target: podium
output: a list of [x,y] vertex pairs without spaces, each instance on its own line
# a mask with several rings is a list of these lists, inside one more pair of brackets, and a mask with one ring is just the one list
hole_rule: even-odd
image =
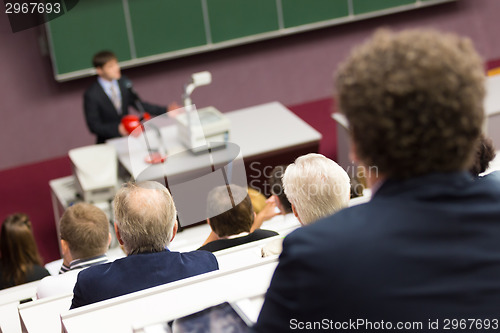
[[[265,182],[275,165],[292,163],[299,156],[313,152],[318,152],[321,134],[289,110],[279,102],[272,102],[225,113],[231,124],[231,137],[229,142],[239,147],[245,167],[248,186],[261,191],[266,196],[270,194]],[[199,155],[189,154],[179,140],[175,126],[168,126],[160,129],[162,144],[167,148],[169,157],[181,153],[182,155],[169,170],[169,176],[189,178],[188,174],[198,172],[207,167],[208,159],[206,155]],[[164,171],[161,165],[148,165],[144,160],[144,154],[131,154],[128,148],[128,138],[115,138],[107,141],[108,144],[114,145],[118,153],[119,164],[127,174],[121,176],[125,179],[127,175],[134,177],[134,168],[147,169],[147,174],[141,180],[154,180],[163,179]],[[219,158],[223,160],[226,153],[224,149],[212,152],[212,157],[216,162]]]

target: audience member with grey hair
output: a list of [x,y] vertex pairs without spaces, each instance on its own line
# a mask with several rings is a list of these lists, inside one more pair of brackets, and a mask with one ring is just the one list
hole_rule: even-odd
[[115,231],[119,240],[127,255],[146,252],[161,252],[167,247],[177,230],[176,215],[176,209],[170,193],[161,183],[149,181],[138,184],[131,183],[121,189],[116,195],[114,201],[115,225]]
[[350,180],[348,174],[335,162],[320,154],[311,153],[297,158],[294,163],[290,164],[286,169],[282,180],[286,196],[292,205],[292,209],[299,220],[304,225],[309,224],[319,219],[330,215],[347,206],[350,198]]
[[257,229],[252,232],[252,227],[254,223],[255,215],[253,210],[251,201],[246,188],[232,184],[217,187],[209,192],[207,200],[207,221],[212,231],[203,245],[199,250],[205,250],[213,252],[277,235],[279,234],[271,230]]
[[[311,153],[306,155],[298,157],[295,162],[289,165],[285,170],[281,180],[283,187],[285,198],[290,202],[293,213],[302,225],[306,225],[312,223],[317,220],[330,215],[347,206],[350,196],[350,180],[348,175],[338,164],[331,160],[320,154]],[[261,250],[262,257],[281,254],[282,250],[282,239],[267,243]]]
[[168,190],[159,183],[151,181],[125,184],[117,193],[114,200],[115,230],[118,241],[123,247],[128,257],[118,259],[111,263],[93,266],[79,273],[77,282],[74,289],[74,295],[71,308],[75,308],[107,299],[204,273],[218,269],[217,259],[211,253],[204,251],[196,251],[184,253],[170,252],[167,247],[177,233],[176,210],[173,200]]

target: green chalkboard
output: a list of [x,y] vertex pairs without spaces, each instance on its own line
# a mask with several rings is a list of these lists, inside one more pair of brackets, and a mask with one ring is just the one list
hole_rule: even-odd
[[349,15],[349,11],[348,0],[338,0],[334,1],[330,0],[314,0],[314,5],[311,5],[311,0],[282,0],[283,18],[285,28],[293,27],[312,23],[324,21],[347,16]]
[[207,43],[201,2],[198,0],[150,0],[146,1],[142,0],[129,0],[130,15],[134,41],[137,52],[137,57],[144,57],[166,52],[203,45]]
[[208,14],[212,39],[214,43],[267,32],[279,29],[276,1],[264,0],[208,0]]
[[98,51],[108,49],[116,53],[121,64],[129,67],[195,53],[202,52],[289,34],[385,14],[390,12],[412,9],[457,0],[79,0],[72,0],[72,9],[47,23],[50,44],[55,77],[61,81],[93,74],[91,58]]
[[79,2],[75,8],[63,15],[49,22],[50,30],[53,62],[58,74],[71,72],[92,67],[91,58],[97,51],[105,49],[113,50],[120,61],[131,59],[130,47],[127,32],[122,4],[122,0],[86,0]]
[[353,10],[355,15],[359,14],[363,14],[367,13],[390,8],[404,5],[415,4],[418,0],[378,0],[380,1],[372,0],[352,0],[353,4]]

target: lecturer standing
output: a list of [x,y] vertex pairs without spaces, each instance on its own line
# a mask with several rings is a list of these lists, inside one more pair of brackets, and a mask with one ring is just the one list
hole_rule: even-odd
[[126,77],[122,77],[119,64],[116,55],[109,51],[102,51],[94,55],[93,59],[93,63],[99,78],[86,91],[84,95],[84,109],[87,125],[90,131],[97,136],[97,143],[103,143],[108,139],[128,135],[121,121],[122,117],[128,114],[128,109],[130,105],[137,110],[147,112],[153,115],[159,115],[174,109],[179,108],[175,102],[168,107],[155,105],[143,102],[139,98],[132,88],[132,83]]

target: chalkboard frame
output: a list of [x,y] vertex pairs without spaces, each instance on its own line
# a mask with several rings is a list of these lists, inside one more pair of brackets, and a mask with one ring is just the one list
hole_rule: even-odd
[[[289,27],[285,27],[283,12],[283,2],[288,0],[276,0],[277,12],[278,29],[261,33],[251,35],[218,42],[213,42],[210,33],[210,19],[208,16],[207,0],[200,0],[204,12],[203,15],[207,44],[155,54],[148,56],[138,57],[133,38],[133,30],[131,26],[131,22],[128,2],[133,0],[122,0],[129,42],[130,52],[130,59],[123,60],[119,58],[119,63],[122,68],[129,68],[162,61],[221,49],[244,44],[270,39],[323,28],[401,12],[439,4],[459,1],[457,0],[417,0],[413,3],[385,9],[358,14],[354,14],[353,1],[360,1],[358,0],[346,0],[348,4],[349,10],[348,16],[340,17],[332,19]],[[88,59],[88,67],[68,72],[57,72],[58,65],[57,60],[61,55],[55,51],[54,36],[56,32],[51,29],[51,21],[45,24],[55,79],[60,82],[95,75],[95,69],[91,67],[91,59]],[[72,11],[77,11],[79,8],[73,8]]]

